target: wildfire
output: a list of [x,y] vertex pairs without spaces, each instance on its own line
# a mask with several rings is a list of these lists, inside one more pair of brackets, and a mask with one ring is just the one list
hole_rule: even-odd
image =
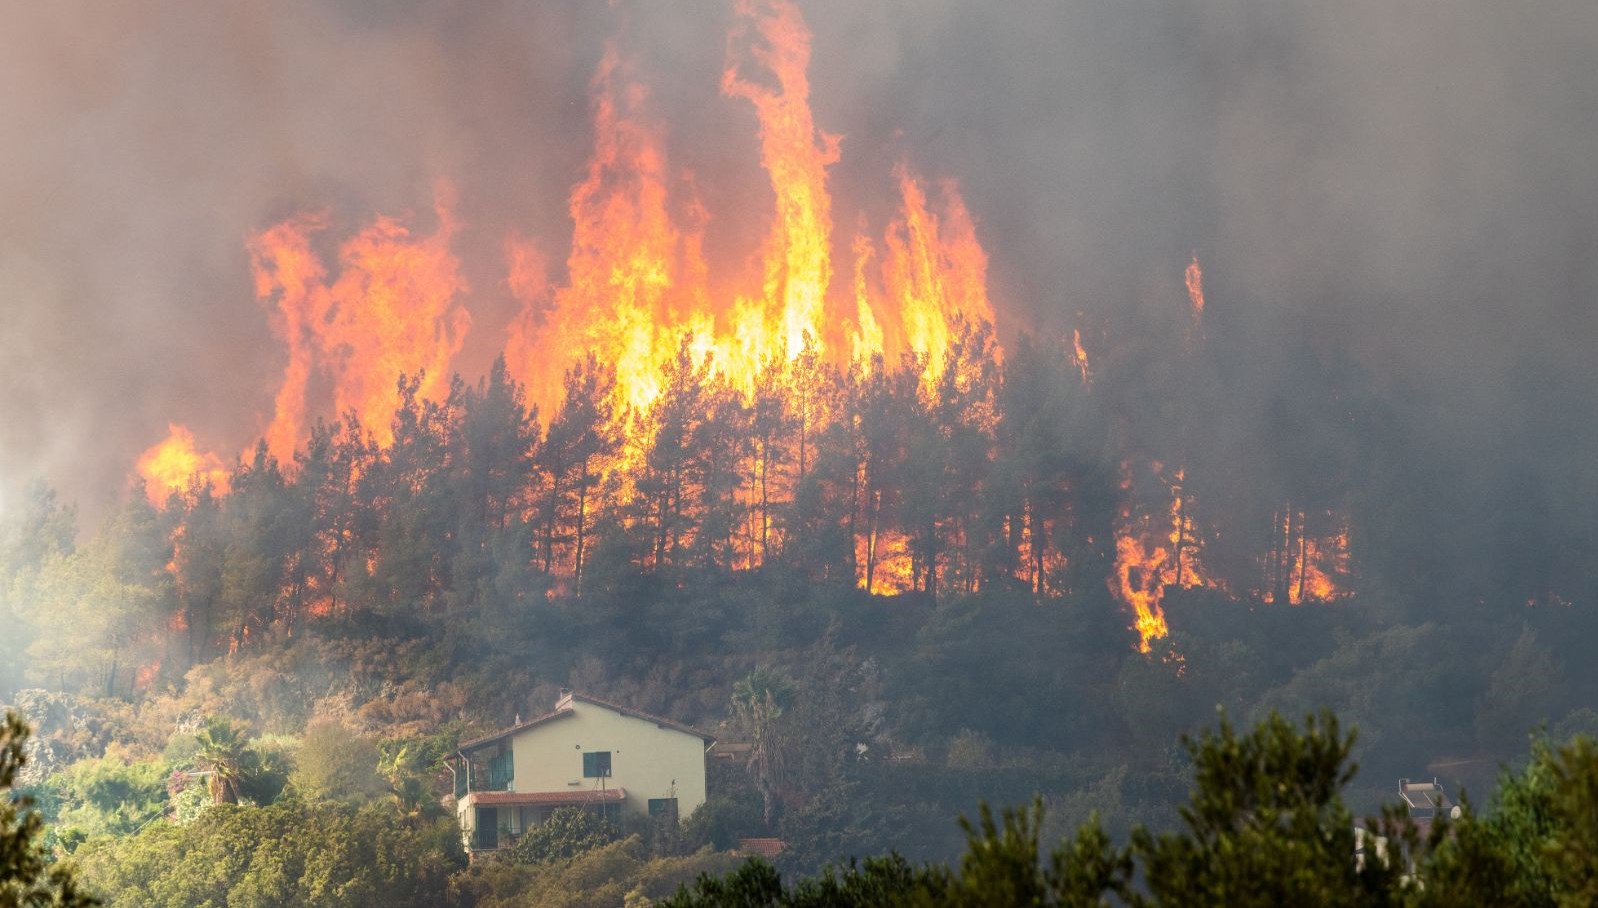
[[[768,321],[768,334],[781,345],[777,348],[790,362],[804,350],[808,337],[823,354],[829,347],[824,332],[824,309],[832,272],[830,259],[831,201],[826,184],[827,168],[840,160],[840,136],[817,129],[808,103],[809,87],[810,34],[795,4],[789,0],[738,0],[735,9],[736,20],[728,42],[728,58],[721,85],[724,95],[752,102],[758,115],[762,162],[769,175],[776,200],[776,210],[764,257],[763,301]],[[740,75],[744,53],[776,78],[777,91]]]
[[901,215],[888,229],[884,239],[886,254],[883,272],[887,296],[879,308],[899,314],[899,349],[915,353],[926,360],[925,375],[929,379],[943,373],[943,357],[960,321],[993,321],[993,315],[986,291],[987,255],[976,238],[973,222],[953,181],[942,182],[943,217],[931,212],[924,187],[903,163],[896,169],[902,201]]
[[[591,356],[615,376],[606,408],[626,438],[584,475],[583,493],[610,485],[618,464],[637,465],[653,436],[649,418],[668,374],[692,376],[691,386],[715,384],[718,401],[759,411],[774,428],[758,447],[756,476],[734,491],[749,508],[748,521],[725,563],[739,570],[758,567],[789,531],[771,517],[778,503],[793,501],[814,461],[813,431],[833,402],[819,391],[823,364],[864,372],[913,358],[925,397],[944,373],[960,388],[972,360],[1002,355],[996,344],[945,362],[965,326],[995,321],[987,286],[988,255],[955,181],[924,178],[903,160],[890,173],[897,210],[875,223],[831,195],[828,171],[841,160],[843,139],[817,125],[810,104],[811,36],[793,0],[737,0],[718,90],[730,103],[751,105],[773,203],[756,255],[743,264],[707,261],[705,234],[711,219],[690,175],[672,164],[668,131],[653,111],[649,86],[616,42],[608,44],[590,84],[593,149],[567,200],[573,231],[563,277],[549,274],[560,258],[517,234],[504,239],[504,283],[520,306],[505,336],[506,366],[545,415],[558,410],[567,369]],[[270,226],[248,241],[255,293],[286,353],[264,439],[270,454],[288,466],[318,415],[352,413],[379,446],[391,445],[400,373],[419,379],[416,394],[437,401],[448,392],[451,366],[470,327],[467,284],[453,246],[459,232],[449,186],[436,188],[432,232],[419,231],[411,217],[380,216],[343,242],[329,241],[330,213],[307,212]],[[1124,463],[1110,589],[1130,610],[1143,652],[1168,632],[1163,605],[1167,590],[1225,585],[1207,572],[1184,469],[1150,465],[1160,484],[1134,500],[1131,461]],[[941,588],[940,566],[955,560],[917,543],[896,522],[903,504],[877,490],[850,504],[857,585],[877,595]],[[1297,602],[1336,599],[1348,574],[1348,533],[1333,522],[1312,533],[1290,507],[1274,528],[1262,599]],[[1073,511],[1032,501],[1015,520],[1016,575],[1039,593],[1066,580],[1062,539],[1075,530]],[[224,495],[230,474],[219,456],[198,451],[191,431],[173,423],[169,437],[140,456],[137,466],[155,503],[197,479]],[[1188,340],[1198,336],[1205,301],[1197,253],[1183,272],[1192,312]],[[1067,354],[1086,389],[1094,377],[1080,327]],[[990,399],[965,415],[992,435],[996,408]],[[312,615],[333,607],[326,590],[308,581]],[[850,234],[834,237],[834,208],[855,220]],[[969,572],[956,580],[974,589],[980,578]],[[834,263],[835,241],[850,259]],[[379,555],[364,554],[369,574]]]
[[905,533],[895,531],[861,534],[856,541],[857,585],[875,595],[897,595],[915,589],[915,579],[910,551],[910,539]]
[[[1153,519],[1135,519],[1130,501],[1123,506],[1116,536],[1116,561],[1110,583],[1111,591],[1133,610],[1135,627],[1140,637],[1140,651],[1149,653],[1151,640],[1165,637],[1168,631],[1162,604],[1167,588],[1219,587],[1218,583],[1207,577],[1200,563],[1201,544],[1194,531],[1194,523],[1184,491],[1185,470],[1178,467],[1169,486],[1171,500],[1160,529]],[[1130,492],[1132,486],[1130,464],[1123,464],[1122,490]],[[1155,463],[1153,470],[1158,475],[1161,466]]]
[[228,488],[230,470],[215,453],[198,451],[193,432],[181,424],[169,423],[169,436],[146,450],[136,461],[136,470],[145,482],[146,495],[152,504],[161,505],[171,492],[182,492],[188,488],[191,480],[210,484],[217,494],[225,494]]
[[[758,389],[776,380],[798,412],[819,404],[803,386],[817,362],[869,370],[878,359],[895,364],[905,353],[918,357],[927,386],[947,368],[943,358],[964,324],[991,323],[994,317],[986,286],[987,256],[955,182],[928,184],[903,161],[893,171],[899,208],[875,242],[862,215],[851,242],[853,272],[835,282],[833,208],[827,172],[841,157],[841,137],[818,128],[809,105],[810,32],[791,0],[737,0],[720,87],[723,96],[751,104],[774,204],[759,256],[758,284],[740,287],[741,268],[714,268],[704,257],[704,230],[710,219],[695,190],[693,176],[672,167],[666,130],[652,112],[649,89],[616,43],[609,44],[590,85],[594,146],[584,175],[569,195],[573,234],[564,284],[551,287],[542,250],[517,236],[506,241],[508,286],[522,307],[506,333],[506,363],[546,414],[558,406],[566,368],[590,354],[614,370],[613,401],[618,413],[643,416],[662,393],[663,376],[685,350],[693,364],[754,400]],[[321,277],[298,229],[277,241],[261,294],[278,299],[286,338],[298,337],[292,301],[307,297],[314,316]],[[862,545],[860,585],[876,592],[902,592],[916,585],[908,541],[886,532]],[[733,564],[748,567],[760,563],[773,535],[767,521],[749,525],[748,543],[734,553]],[[763,460],[759,493],[744,487],[736,494],[762,503],[792,495],[795,475],[769,475]],[[634,424],[617,463],[636,463],[648,432],[646,420]],[[287,388],[297,359],[292,339]]]
[[401,373],[420,378],[419,395],[436,400],[448,389],[451,362],[471,322],[460,298],[467,288],[449,244],[456,230],[448,185],[439,184],[435,205],[438,227],[433,234],[417,238],[401,219],[382,216],[340,247],[338,279],[327,285],[325,269],[311,248],[311,236],[327,227],[325,214],[302,215],[265,230],[250,242],[257,297],[275,310],[274,330],[288,347],[288,361],[276,398],[273,418],[265,433],[269,449],[282,463],[291,463],[294,448],[306,435],[307,392],[316,366],[331,380],[334,412],[354,412],[380,445],[392,442],[391,420],[400,399],[395,380]]
[[853,236],[850,279],[834,281],[832,207],[827,171],[841,157],[841,137],[818,128],[809,106],[810,35],[795,4],[786,0],[739,0],[720,87],[724,96],[752,104],[775,205],[762,249],[759,287],[737,291],[723,275],[714,279],[701,249],[707,214],[694,192],[692,176],[675,174],[669,163],[665,131],[650,116],[648,90],[616,47],[611,44],[592,83],[594,148],[585,178],[573,188],[569,208],[575,226],[566,285],[551,292],[543,278],[542,256],[525,242],[510,242],[511,288],[523,305],[506,341],[508,365],[546,410],[558,401],[561,375],[574,358],[592,353],[616,368],[616,403],[640,413],[660,394],[660,372],[687,340],[689,350],[746,394],[752,394],[769,362],[793,363],[806,354],[841,367],[911,352],[925,359],[927,377],[942,373],[944,353],[960,321],[993,321],[986,286],[987,257],[956,185],[946,180],[937,187],[941,206],[934,210],[923,182],[905,163],[894,169],[901,210],[886,228],[879,247],[863,229]]
[[646,119],[647,89],[631,79],[618,50],[612,44],[604,56],[592,84],[595,145],[585,179],[573,188],[569,208],[575,227],[568,263],[569,283],[556,291],[546,306],[544,287],[523,275],[527,263],[542,260],[524,244],[512,244],[513,286],[524,306],[520,317],[511,327],[507,343],[507,365],[527,382],[533,399],[549,410],[557,402],[569,356],[595,351],[616,369],[616,396],[623,405],[641,410],[659,394],[660,366],[676,353],[682,333],[704,330],[704,267],[697,254],[697,243],[678,226],[671,210],[671,183],[660,130]]
[[1331,511],[1322,516],[1334,527],[1330,532],[1318,533],[1309,528],[1308,513],[1289,507],[1275,515],[1271,550],[1263,557],[1265,588],[1256,594],[1266,603],[1285,601],[1295,606],[1313,601],[1326,602],[1345,596],[1344,584],[1349,573],[1349,535],[1347,527],[1336,520]]

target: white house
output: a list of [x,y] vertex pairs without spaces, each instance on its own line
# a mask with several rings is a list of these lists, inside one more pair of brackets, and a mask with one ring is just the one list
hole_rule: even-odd
[[478,851],[505,847],[529,828],[547,819],[558,807],[579,806],[618,820],[625,814],[685,818],[706,800],[705,752],[715,739],[688,726],[604,700],[563,690],[553,711],[499,732],[461,743],[453,760],[457,814],[468,849]]

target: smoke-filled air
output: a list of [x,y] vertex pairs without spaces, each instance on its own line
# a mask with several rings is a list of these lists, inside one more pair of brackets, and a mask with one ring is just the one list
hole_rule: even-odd
[[[0,823],[29,841],[0,884],[73,904],[555,905],[564,904],[981,904],[1037,886],[1039,904],[1533,903],[1577,897],[1598,852],[1580,818],[1598,775],[1598,357],[1598,6],[1581,2],[1022,2],[842,0],[143,3],[60,1],[15,8],[0,36],[0,697],[26,725],[4,727],[0,784],[19,795]],[[297,830],[267,859],[255,828]]]

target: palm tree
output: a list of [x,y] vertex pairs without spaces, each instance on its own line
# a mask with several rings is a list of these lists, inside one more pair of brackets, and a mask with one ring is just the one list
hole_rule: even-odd
[[231,718],[212,716],[195,736],[200,748],[195,757],[195,762],[201,772],[207,773],[207,788],[213,803],[238,803],[241,798],[241,784],[245,770],[245,739]]
[[408,828],[415,828],[426,807],[429,795],[427,781],[416,757],[408,746],[402,746],[397,752],[381,761],[379,768],[380,774],[386,778],[400,814]]
[[792,694],[791,684],[784,678],[762,667],[734,684],[731,704],[735,716],[752,740],[749,769],[762,796],[765,822],[769,825],[773,822],[778,801],[786,794],[786,759],[787,743],[778,722]]

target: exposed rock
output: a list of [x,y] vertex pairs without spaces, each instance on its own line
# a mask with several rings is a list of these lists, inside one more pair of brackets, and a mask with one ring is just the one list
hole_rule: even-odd
[[11,706],[33,730],[24,747],[26,762],[18,775],[18,784],[25,785],[39,783],[76,760],[103,755],[109,730],[105,721],[92,707],[71,694],[52,692],[41,689],[25,689],[17,692]]

